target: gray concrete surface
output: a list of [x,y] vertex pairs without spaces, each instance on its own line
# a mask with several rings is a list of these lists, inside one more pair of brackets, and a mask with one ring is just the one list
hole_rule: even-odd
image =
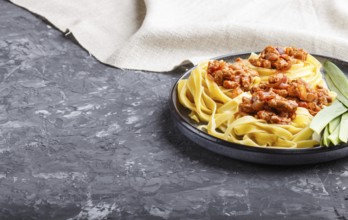
[[70,38],[65,36],[38,17],[4,0],[0,0],[0,219],[233,219],[348,219],[348,160],[344,159],[324,164],[295,167],[283,167],[265,166],[237,161],[211,153],[188,141],[173,127],[168,106],[170,89],[175,81],[183,72],[184,68],[168,73],[157,73],[123,70],[106,66],[98,62]]

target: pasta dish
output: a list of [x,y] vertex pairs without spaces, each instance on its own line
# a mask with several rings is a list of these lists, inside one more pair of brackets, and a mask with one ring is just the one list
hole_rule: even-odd
[[336,97],[336,93],[329,91],[320,71],[322,65],[319,61],[302,49],[291,47],[278,47],[268,46],[259,54],[251,53],[248,59],[237,58],[231,63],[220,60],[212,60],[200,63],[191,73],[189,77],[178,82],[178,98],[181,105],[190,110],[189,117],[198,123],[198,128],[217,138],[244,145],[259,147],[304,148],[316,146],[320,141],[313,137],[313,132],[309,127],[313,117],[323,108],[332,104]]

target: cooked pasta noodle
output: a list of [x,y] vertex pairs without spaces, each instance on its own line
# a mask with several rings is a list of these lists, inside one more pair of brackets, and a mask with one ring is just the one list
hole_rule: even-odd
[[[313,117],[306,108],[300,107],[297,108],[295,118],[288,124],[276,124],[268,123],[264,120],[256,118],[250,115],[238,115],[239,105],[242,101],[243,97],[251,97],[250,91],[245,91],[233,98],[230,93],[232,91],[216,84],[207,74],[208,61],[199,64],[191,73],[188,79],[180,80],[178,84],[178,96],[180,103],[191,111],[189,117],[193,120],[199,123],[198,128],[215,137],[228,141],[249,146],[262,147],[293,148],[306,148],[318,145],[318,141],[312,139],[313,131],[308,127]],[[312,56],[308,55],[306,61],[293,64],[291,68],[285,72],[289,79],[303,79],[311,85],[314,86],[318,85],[325,86],[320,71],[321,63]],[[247,66],[259,72],[259,76],[253,79],[252,84],[255,85],[268,80],[268,77],[275,74],[277,70],[263,68],[254,66],[247,61],[249,60],[243,60]],[[258,55],[253,53],[250,57],[257,57]]]

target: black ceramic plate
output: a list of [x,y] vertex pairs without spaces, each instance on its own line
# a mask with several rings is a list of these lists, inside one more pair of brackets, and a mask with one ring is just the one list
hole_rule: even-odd
[[[195,124],[188,116],[189,111],[179,103],[177,93],[177,84],[179,80],[187,78],[195,67],[185,73],[175,84],[172,90],[170,103],[173,120],[181,132],[188,138],[202,147],[219,154],[227,156],[234,159],[257,163],[277,165],[294,165],[309,164],[325,162],[341,158],[348,156],[348,144],[344,144],[328,147],[318,147],[303,149],[291,149],[269,148],[261,148],[242,145],[225,141],[212,136],[196,128]],[[337,59],[319,55],[312,55],[315,57],[322,63],[328,60],[334,63],[346,74],[348,73],[348,63]],[[251,54],[249,53],[245,53],[243,54],[239,54],[227,55],[215,58],[213,59],[220,59],[231,62],[237,57],[246,58]]]

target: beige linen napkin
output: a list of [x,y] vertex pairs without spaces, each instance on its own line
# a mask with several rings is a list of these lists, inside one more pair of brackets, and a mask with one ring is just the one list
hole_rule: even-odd
[[268,45],[293,46],[304,48],[311,53],[316,53],[348,60],[348,2],[343,0],[244,0],[133,0],[11,0],[12,2],[46,18],[63,32],[70,31],[81,45],[103,63],[122,68],[156,71],[169,71],[187,59],[195,63],[208,58],[229,53],[247,52],[259,50]]

